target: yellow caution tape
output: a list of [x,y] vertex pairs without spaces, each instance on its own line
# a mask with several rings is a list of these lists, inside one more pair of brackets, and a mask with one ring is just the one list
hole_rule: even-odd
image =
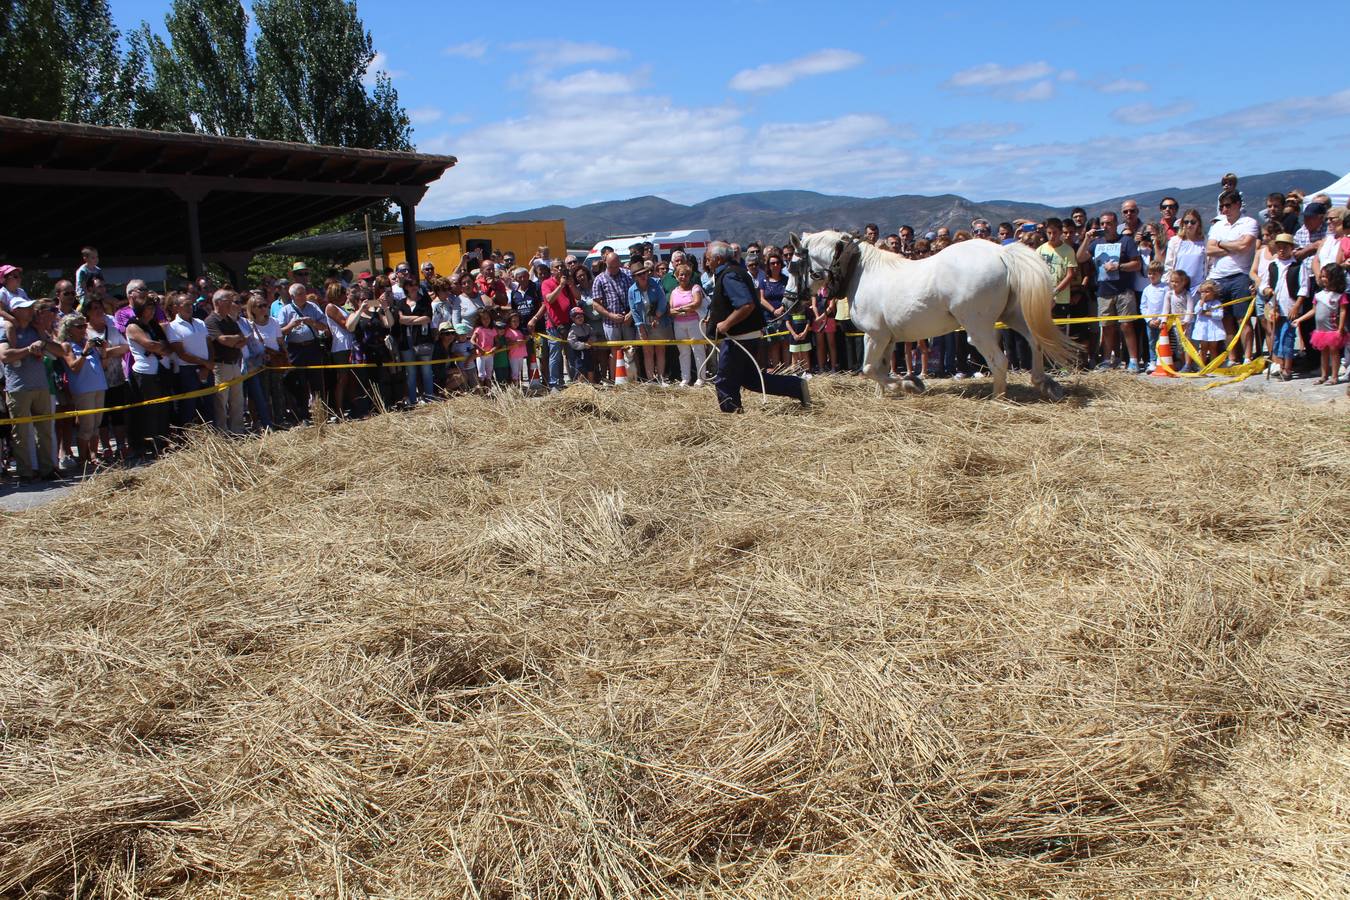
[[369,363],[327,364],[300,366],[266,366],[225,382],[195,390],[132,403],[85,410],[73,410],[45,415],[10,418],[0,417],[0,425],[17,425],[77,418],[81,416],[96,415],[129,410],[208,396],[225,391],[266,371],[336,370],[341,369],[374,368],[382,365],[389,368],[432,365],[466,361],[470,357],[459,356],[440,360],[393,362],[381,364]]
[[[479,353],[472,357],[461,356],[434,360],[394,361],[383,363],[322,364],[299,366],[267,366],[223,383],[192,391],[133,403],[95,409],[66,411],[47,415],[0,419],[0,425],[16,425],[59,420],[140,408],[207,396],[222,392],[265,371],[338,370],[385,367],[396,368],[466,362],[483,354]],[[1179,317],[1174,314],[1169,317],[1169,327],[1176,327],[1184,351],[1191,360],[1202,367],[1199,372],[1188,373],[1165,368],[1170,373],[1179,377],[1231,376],[1231,380],[1207,385],[1205,389],[1238,382],[1266,370],[1266,361],[1263,356],[1237,366],[1222,366],[1222,362],[1232,352],[1255,308],[1254,302],[1249,307],[1231,342],[1221,354],[1208,364],[1204,364],[1199,354],[1179,326]],[[699,345],[708,343],[702,339],[634,339],[636,340],[590,342],[591,348]],[[1058,325],[1116,321],[1133,321],[1157,317],[1136,315],[1058,318],[1052,320]],[[542,345],[543,341],[566,343],[565,339],[539,332],[535,336],[536,345]],[[1222,308],[1254,299],[1249,296],[1222,303]],[[789,336],[789,332],[783,331],[761,335],[765,338]],[[846,337],[866,337],[864,332],[845,332]],[[996,327],[1007,328],[1001,321]]]

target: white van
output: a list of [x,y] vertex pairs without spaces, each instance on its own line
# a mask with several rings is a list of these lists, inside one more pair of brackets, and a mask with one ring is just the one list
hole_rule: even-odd
[[603,247],[612,247],[624,264],[628,262],[630,246],[640,242],[650,242],[659,258],[668,261],[674,250],[681,250],[697,258],[701,270],[705,252],[712,239],[709,229],[684,229],[611,236],[597,242],[586,256],[585,263],[588,267],[598,258]]

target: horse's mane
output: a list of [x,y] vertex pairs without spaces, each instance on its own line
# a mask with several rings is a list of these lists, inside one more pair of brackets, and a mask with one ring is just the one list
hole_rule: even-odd
[[[857,240],[856,245],[862,259],[872,263],[883,263],[900,267],[913,262],[899,254],[881,250],[864,241]],[[825,239],[829,241],[828,247],[832,247],[840,240],[854,237],[846,233],[830,230],[823,231],[811,233],[810,238],[813,241],[819,237],[824,245]]]

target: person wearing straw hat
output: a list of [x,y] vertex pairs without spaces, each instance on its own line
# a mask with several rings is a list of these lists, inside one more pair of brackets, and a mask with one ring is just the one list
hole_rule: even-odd
[[[633,281],[628,291],[628,305],[640,340],[673,339],[673,331],[662,325],[662,320],[668,321],[668,306],[667,299],[658,279],[653,276],[653,267],[650,261],[643,259],[629,265]],[[664,346],[644,345],[642,349],[645,376],[648,381],[665,387],[664,364],[665,350]]]

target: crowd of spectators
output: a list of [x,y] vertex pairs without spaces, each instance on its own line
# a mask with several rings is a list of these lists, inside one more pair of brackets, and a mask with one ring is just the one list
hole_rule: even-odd
[[[32,300],[17,266],[0,265],[0,374],[5,402],[0,414],[0,475],[32,480],[157,457],[199,426],[237,435],[311,423],[315,414],[337,420],[417,406],[450,393],[515,387],[558,390],[573,381],[612,382],[616,376],[663,386],[699,388],[709,376],[714,345],[702,335],[713,277],[693,251],[661,256],[641,242],[624,249],[607,248],[589,265],[569,254],[555,259],[544,246],[524,265],[508,252],[466,254],[455,271],[442,276],[429,261],[415,274],[405,264],[379,275],[335,273],[313,284],[306,263],[296,262],[286,278],[266,277],[249,291],[203,279],[160,296],[136,278],[114,292],[104,280],[96,248],[84,248],[73,278],[57,281],[48,299]],[[1269,354],[1273,376],[1288,379],[1316,367],[1321,384],[1346,378],[1346,265],[1350,214],[1325,197],[1271,194],[1255,217],[1249,216],[1235,176],[1228,175],[1214,210],[1185,209],[1168,197],[1147,222],[1133,199],[1090,219],[1082,207],[1042,221],[971,222],[969,229],[938,228],[919,236],[908,224],[887,235],[867,224],[860,239],[915,261],[963,240],[1022,241],[1044,257],[1054,281],[1057,317],[1145,317],[1070,325],[1085,367],[1153,371],[1159,334],[1176,320],[1207,362],[1243,329],[1230,363]],[[754,241],[730,249],[757,287],[767,323],[760,361],[765,370],[812,374],[861,372],[864,344],[850,321],[848,298],[817,294],[789,309],[784,302],[793,247]],[[892,364],[896,376],[971,378],[985,374],[984,362],[960,331],[897,348]],[[4,419],[115,407],[173,396],[165,402],[28,424],[4,424]],[[1029,346],[1008,330],[1004,345],[1013,368],[1029,368]]]

